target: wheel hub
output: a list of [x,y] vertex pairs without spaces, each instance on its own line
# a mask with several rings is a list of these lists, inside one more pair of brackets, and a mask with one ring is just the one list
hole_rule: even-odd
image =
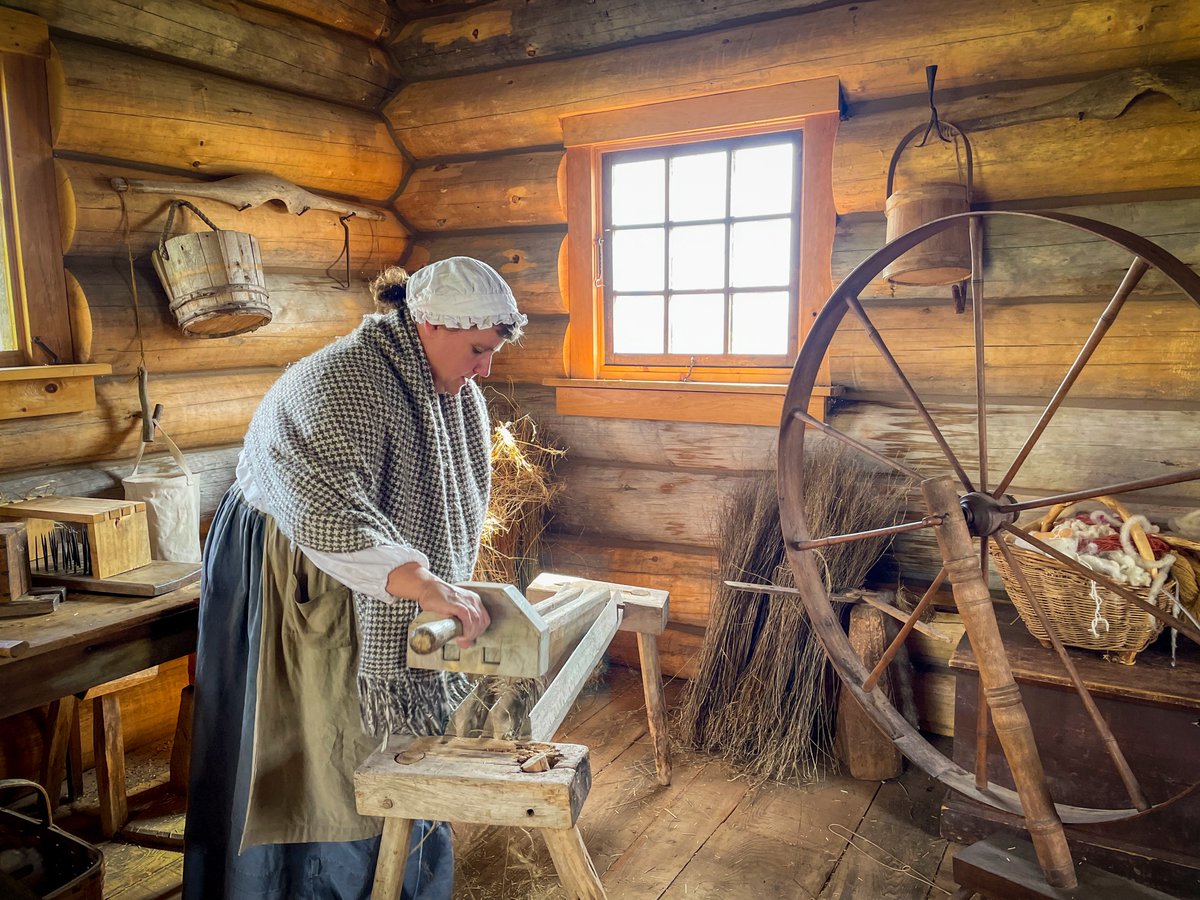
[[[1001,501],[988,494],[980,492],[972,492],[960,497],[960,505],[972,536],[981,537],[989,536],[1001,530],[1003,526],[1011,524],[1016,520],[1016,512],[1005,512],[1000,509]],[[1014,498],[1006,496],[1003,502],[1010,504],[1015,502]]]

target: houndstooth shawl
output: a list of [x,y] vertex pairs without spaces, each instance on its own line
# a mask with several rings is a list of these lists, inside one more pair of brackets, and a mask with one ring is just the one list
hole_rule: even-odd
[[[404,307],[385,315],[368,316],[353,333],[291,366],[269,391],[254,416],[245,443],[246,460],[282,532],[294,542],[322,552],[350,552],[390,543],[415,548],[428,556],[431,572],[450,583],[469,579],[474,568],[490,486],[490,429],[487,407],[478,385],[469,380],[457,396],[438,395],[411,315]],[[406,668],[405,649],[408,627],[418,608],[413,600],[401,599],[392,605],[356,592],[354,599],[360,642],[358,681],[363,722],[369,733],[436,733],[468,691],[462,675]]]

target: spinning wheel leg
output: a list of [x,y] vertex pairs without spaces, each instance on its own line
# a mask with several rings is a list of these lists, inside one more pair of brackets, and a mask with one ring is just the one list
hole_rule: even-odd
[[922,488],[932,514],[944,514],[942,524],[935,529],[948,571],[958,609],[979,662],[979,673],[992,715],[994,731],[1004,749],[1024,808],[1027,826],[1048,881],[1056,887],[1071,888],[1076,885],[1073,862],[1062,825],[1048,790],[1029,719],[1023,705],[1002,643],[990,597],[966,523],[958,511],[958,497],[952,479],[945,477],[923,481]]

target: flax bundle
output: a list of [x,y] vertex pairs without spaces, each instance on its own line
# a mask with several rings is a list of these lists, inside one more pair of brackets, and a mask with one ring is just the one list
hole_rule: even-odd
[[[799,598],[738,590],[724,586],[724,580],[757,581],[793,586],[780,529],[775,478],[772,471],[730,498],[718,522],[719,577],[697,675],[690,683],[681,712],[679,734],[686,745],[733,759],[752,776],[781,780],[811,780],[837,764],[832,752],[838,680],[827,660]],[[813,452],[806,457],[805,506],[812,535],[821,536],[862,531],[895,523],[903,506],[905,482],[873,472],[854,451],[813,441]],[[887,545],[883,538],[829,546],[820,551],[831,591],[857,587]]]
[[492,489],[484,522],[480,551],[474,575],[475,580],[513,584],[523,592],[537,573],[540,538],[547,524],[547,511],[560,486],[552,480],[554,466],[564,452],[551,446],[539,436],[536,425],[527,414],[508,421],[493,422],[492,471]]

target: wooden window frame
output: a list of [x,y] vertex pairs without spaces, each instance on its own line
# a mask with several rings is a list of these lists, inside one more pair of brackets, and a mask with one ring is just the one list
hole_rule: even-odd
[[[570,322],[566,349],[568,378],[547,380],[557,390],[559,413],[695,421],[749,421],[754,424],[777,424],[790,367],[643,365],[606,365],[604,288],[596,283],[599,267],[596,240],[603,226],[603,156],[613,151],[800,130],[803,139],[799,251],[798,340],[802,342],[808,327],[832,290],[831,260],[836,218],[833,205],[832,172],[833,146],[841,111],[839,79],[827,78],[707,95],[637,107],[565,117],[562,122],[566,152],[564,190],[568,224],[566,285]],[[764,395],[755,412],[740,418],[735,407],[756,393]],[[725,392],[729,403],[714,402]]]
[[4,190],[3,215],[5,269],[17,330],[15,351],[0,351],[0,419],[79,411],[96,405],[92,377],[112,372],[108,365],[76,364],[67,278],[63,263],[62,230],[58,200],[58,183],[53,156],[53,134],[48,72],[51,50],[47,21],[37,16],[6,8],[0,10],[0,186]]

